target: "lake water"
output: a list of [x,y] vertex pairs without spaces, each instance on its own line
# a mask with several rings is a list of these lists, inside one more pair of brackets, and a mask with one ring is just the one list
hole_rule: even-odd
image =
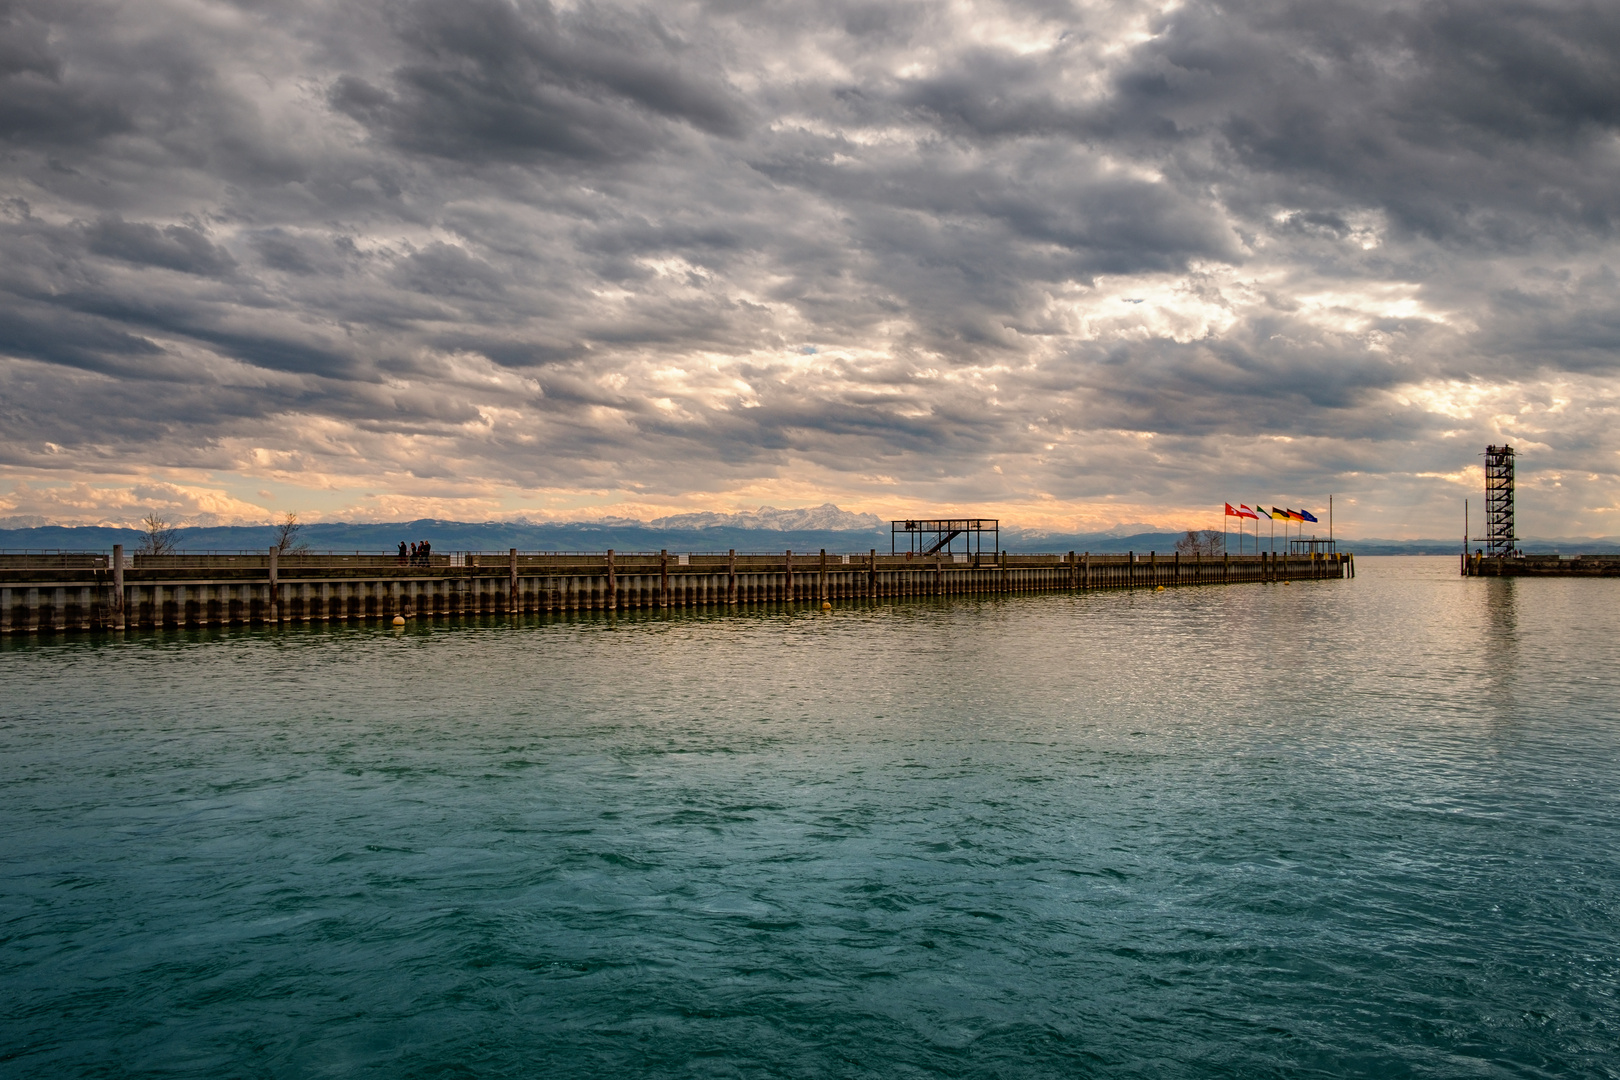
[[1460,579],[1454,558],[1365,559],[1353,581],[898,603],[867,609],[427,624],[8,640],[0,648],[0,1075],[253,1077],[738,1076],[755,1077],[1620,1076],[1620,581]]

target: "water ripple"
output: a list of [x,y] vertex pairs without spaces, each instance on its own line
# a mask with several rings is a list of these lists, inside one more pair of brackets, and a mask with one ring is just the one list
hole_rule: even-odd
[[900,604],[817,613],[566,619],[164,634],[0,645],[0,1073],[8,1075],[389,1076],[1617,1076],[1620,965],[1619,582],[1457,579],[1448,560],[1365,559],[1355,582]]

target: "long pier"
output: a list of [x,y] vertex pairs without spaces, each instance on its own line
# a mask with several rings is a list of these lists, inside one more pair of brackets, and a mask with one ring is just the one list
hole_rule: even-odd
[[1354,558],[1347,554],[1182,557],[1177,554],[987,554],[972,562],[961,556],[800,553],[765,554],[593,553],[464,553],[432,556],[426,565],[387,555],[284,554],[273,548],[262,554],[127,555],[118,547],[111,553],[0,554],[0,634],[36,633],[509,614],[719,608],[766,604],[818,604],[908,598],[1317,580],[1354,576]]

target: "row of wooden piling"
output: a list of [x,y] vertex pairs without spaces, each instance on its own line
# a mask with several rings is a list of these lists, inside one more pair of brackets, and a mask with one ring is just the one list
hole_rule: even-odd
[[117,547],[112,554],[61,567],[9,566],[0,555],[0,633],[379,619],[662,609],[667,610],[1083,590],[1288,581],[1354,576],[1350,555],[1193,557],[1125,554],[987,555],[973,562],[945,556],[922,558],[866,554],[696,555],[602,553],[595,555],[478,554],[420,564],[393,564],[385,557],[312,556],[291,558],[273,548],[262,557],[138,557],[132,561]]

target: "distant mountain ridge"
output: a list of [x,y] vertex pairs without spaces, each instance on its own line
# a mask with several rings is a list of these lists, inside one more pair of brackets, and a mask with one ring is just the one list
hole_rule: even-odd
[[[618,517],[583,522],[489,521],[480,523],[433,519],[386,523],[321,522],[304,525],[299,538],[315,551],[392,551],[401,542],[428,540],[438,551],[575,551],[778,552],[890,550],[890,524],[876,514],[845,511],[831,502],[815,507],[782,509],[767,505],[736,513],[700,512],[671,515],[647,521]],[[999,547],[1012,552],[1171,552],[1184,533],[1144,523],[1121,523],[1108,530],[1085,533],[1065,533],[1003,525]],[[102,526],[53,526],[35,518],[0,519],[0,541],[0,549],[107,550],[117,543],[133,550],[141,541],[137,529]],[[191,551],[262,551],[277,538],[273,525],[254,526],[192,526],[179,529],[178,548]],[[1461,548],[1457,540],[1340,539],[1341,549],[1364,554],[1454,554]],[[1620,550],[1617,538],[1559,538],[1522,541],[1528,551],[1600,553]],[[1229,541],[1236,552],[1238,539],[1234,533]],[[1286,550],[1285,539],[1278,537],[1278,548]]]

